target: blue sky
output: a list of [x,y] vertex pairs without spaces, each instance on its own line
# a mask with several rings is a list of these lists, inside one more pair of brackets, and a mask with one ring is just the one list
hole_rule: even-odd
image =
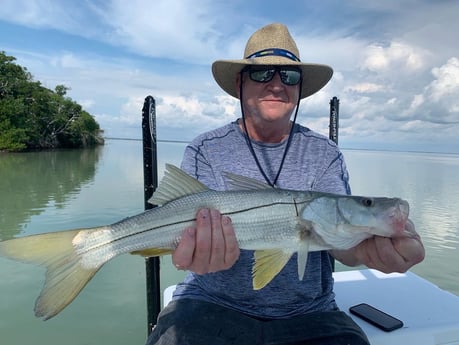
[[457,43],[459,0],[321,0],[298,1],[242,0],[116,0],[96,1],[74,0],[2,0],[0,11],[0,49],[17,58],[16,62],[25,67],[45,86],[52,89],[60,83],[69,87],[68,96],[79,103],[96,118],[108,137],[141,138],[141,109],[146,95],[152,95],[157,101],[158,139],[171,140],[190,140],[199,133],[225,124],[240,115],[237,100],[225,94],[213,80],[209,65],[216,59],[241,59],[248,37],[258,28],[272,22],[281,22],[288,26],[299,47],[302,61],[330,64],[335,72],[331,82],[318,93],[302,101],[298,122],[326,135],[328,128],[329,100],[336,95],[340,100],[340,147],[357,148],[459,152],[459,47]]

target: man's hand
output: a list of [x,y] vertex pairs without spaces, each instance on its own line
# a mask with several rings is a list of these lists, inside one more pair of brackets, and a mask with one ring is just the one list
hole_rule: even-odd
[[414,225],[409,219],[405,226],[405,231],[408,236],[394,238],[390,238],[375,236],[364,241],[355,247],[345,251],[339,251],[335,250],[331,252],[336,259],[347,265],[352,266],[363,264],[370,268],[373,268],[385,273],[397,272],[404,273],[410,268],[424,259],[425,255],[425,251],[419,235],[415,231]]
[[218,210],[200,209],[197,214],[195,226],[186,228],[183,233],[179,244],[172,255],[172,261],[177,268],[183,270],[189,270],[199,274],[203,274],[228,269],[236,262],[239,257],[240,251],[232,224],[231,219],[227,216],[222,216]]

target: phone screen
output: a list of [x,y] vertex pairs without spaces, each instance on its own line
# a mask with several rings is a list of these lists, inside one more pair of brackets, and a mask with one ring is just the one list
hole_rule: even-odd
[[402,327],[403,323],[402,321],[365,303],[364,303],[350,307],[349,311],[353,314],[372,324],[381,329],[388,332]]

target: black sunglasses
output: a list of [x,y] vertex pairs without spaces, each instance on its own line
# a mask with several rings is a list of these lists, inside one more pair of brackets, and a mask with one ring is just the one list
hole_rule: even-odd
[[248,72],[250,79],[255,82],[266,83],[272,80],[276,72],[278,72],[280,76],[282,83],[290,86],[297,85],[300,81],[302,77],[302,72],[299,68],[284,66],[255,66],[251,65],[244,68],[241,72]]

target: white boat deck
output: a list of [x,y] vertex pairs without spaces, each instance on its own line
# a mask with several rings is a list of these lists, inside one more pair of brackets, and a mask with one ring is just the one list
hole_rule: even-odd
[[[441,289],[435,285],[411,272],[404,274],[384,274],[375,270],[366,269],[334,273],[336,300],[341,310],[345,311],[360,325],[367,335],[372,345],[396,345],[401,344],[406,345],[410,344],[423,345],[459,345],[459,297]],[[403,321],[403,328],[390,332],[385,332],[349,313],[349,307],[361,303],[367,303]],[[175,286],[170,286],[164,292],[164,304],[166,305],[171,299]]]
[[403,274],[384,274],[378,271],[366,269],[334,273],[336,300],[341,310],[348,312],[350,306],[361,303],[367,303],[403,321],[405,327],[391,332],[385,332],[350,314],[353,319],[362,327],[373,345],[394,344],[408,344],[425,345],[429,344],[444,345],[459,345],[459,297],[441,289],[428,281],[410,272]]

